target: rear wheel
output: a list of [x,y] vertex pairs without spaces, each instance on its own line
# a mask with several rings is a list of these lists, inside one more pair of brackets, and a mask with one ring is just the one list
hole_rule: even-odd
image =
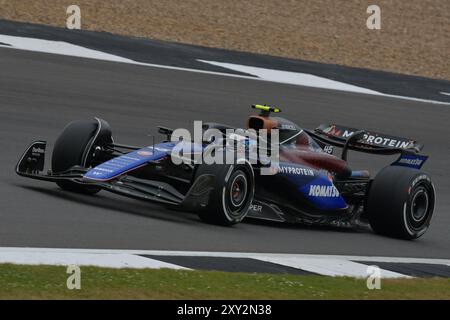
[[[112,142],[110,126],[105,121],[93,119],[89,120],[73,121],[66,126],[56,140],[52,155],[52,172],[57,174],[68,170],[74,166],[79,166],[87,168],[91,166],[94,151],[96,147],[103,144]],[[61,181],[56,184],[64,190],[88,194],[94,194],[100,191],[100,188],[93,186],[88,186],[69,181]]]
[[383,169],[375,178],[371,185],[368,197],[367,206],[369,221],[372,228],[376,233],[398,238],[407,239],[414,239],[423,235],[429,227],[434,208],[435,200],[435,194],[434,187],[429,176],[419,170],[403,167],[395,166],[391,166]]
[[198,215],[203,221],[214,224],[223,225],[231,225],[236,224],[244,219],[253,200],[254,192],[254,176],[253,171],[250,165],[246,163],[244,164],[231,165],[221,164],[223,165],[216,164],[210,165],[202,164],[197,169],[196,178],[204,174],[214,175],[214,184],[213,189],[210,193],[207,205],[199,209]]

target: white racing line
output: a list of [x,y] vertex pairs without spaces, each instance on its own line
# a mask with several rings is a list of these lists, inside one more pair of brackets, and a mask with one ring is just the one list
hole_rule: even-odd
[[[296,254],[251,253],[223,252],[181,251],[141,250],[87,249],[26,248],[0,247],[0,264],[5,263],[33,265],[55,265],[66,266],[70,265],[118,268],[135,268],[140,269],[147,268],[158,269],[162,268],[188,270],[188,268],[172,263],[163,262],[146,256],[209,257],[232,258],[244,258],[257,260],[329,276],[346,276],[364,278],[368,276],[367,271],[368,265],[354,261],[375,263],[380,262],[396,263],[425,264],[450,266],[450,259],[436,259],[356,256]],[[410,276],[392,271],[381,269],[381,278],[410,278]]]
[[[249,76],[185,68],[138,62],[133,60],[91,49],[65,42],[13,36],[5,35],[0,35],[0,43],[4,43],[8,45],[0,45],[0,47],[71,56],[115,62],[132,64],[150,67],[215,75],[261,81],[280,83],[340,91],[373,95],[413,101],[437,104],[450,105],[450,103],[446,102],[402,96],[386,94],[373,90],[309,74],[296,72],[284,71],[222,62],[202,60],[199,59],[196,61],[252,75],[254,76]],[[440,94],[448,95],[444,91]]]
[[29,51],[39,52],[70,56],[83,58],[94,59],[113,62],[125,63],[150,67],[181,71],[186,71],[190,72],[207,74],[231,77],[250,79],[257,80],[257,79],[251,76],[246,76],[201,70],[154,64],[140,62],[114,55],[65,42],[38,39],[3,35],[0,34],[0,42],[8,44],[9,45],[0,45],[0,47]]
[[202,60],[196,60],[198,61],[220,67],[256,76],[260,79],[274,82],[318,88],[367,94],[378,95],[383,95],[376,91],[353,85],[325,78],[310,74],[278,70],[256,67],[242,65],[236,64]]

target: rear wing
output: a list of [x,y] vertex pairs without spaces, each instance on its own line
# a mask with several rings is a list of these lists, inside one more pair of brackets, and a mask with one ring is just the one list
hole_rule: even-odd
[[412,139],[404,138],[366,130],[359,130],[354,128],[335,125],[328,125],[322,124],[313,131],[307,131],[315,141],[322,145],[329,145],[343,148],[342,153],[342,159],[346,160],[348,150],[356,150],[354,151],[376,154],[389,155],[400,154],[399,159],[392,164],[411,167],[420,169],[428,157],[424,155],[419,154],[423,147],[423,145]]
[[423,145],[414,140],[370,131],[360,130],[353,128],[335,125],[321,125],[312,132],[309,132],[313,138],[315,138],[324,143],[339,147],[344,147],[348,140],[356,134],[358,134],[358,139],[352,139],[348,149],[372,153],[390,154],[401,153],[403,150],[415,153],[419,153],[422,149]]

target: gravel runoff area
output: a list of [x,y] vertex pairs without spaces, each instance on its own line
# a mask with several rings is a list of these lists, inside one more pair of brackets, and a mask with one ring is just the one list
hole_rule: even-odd
[[[106,1],[74,0],[0,0],[0,18],[6,19],[65,27],[67,6],[77,4],[81,8],[82,20],[82,29],[104,31],[119,34],[243,51],[372,69],[383,70],[442,79],[450,79],[450,0],[444,0],[226,0],[110,0]],[[381,7],[381,30],[370,30],[365,26],[369,15],[366,10],[372,3]]]

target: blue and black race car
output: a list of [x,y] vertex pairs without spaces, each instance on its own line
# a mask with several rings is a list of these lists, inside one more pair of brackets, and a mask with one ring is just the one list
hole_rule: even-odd
[[[51,169],[44,173],[46,141],[36,141],[28,147],[16,167],[17,174],[30,178],[54,182],[64,190],[92,194],[104,190],[141,200],[154,201],[170,206],[176,206],[197,213],[203,221],[221,225],[237,224],[247,217],[282,222],[344,227],[370,226],[376,233],[403,239],[415,239],[424,234],[429,226],[435,203],[435,190],[429,176],[420,170],[428,157],[419,153],[423,146],[413,140],[335,125],[322,125],[313,130],[305,130],[288,120],[274,115],[279,109],[264,105],[253,105],[261,113],[249,117],[247,125],[241,132],[266,130],[269,134],[267,152],[277,147],[278,161],[271,174],[260,174],[268,165],[259,159],[238,158],[232,164],[200,163],[193,158],[184,155],[182,163],[173,161],[173,150],[183,144],[183,148],[190,150],[190,155],[201,154],[208,149],[236,151],[236,145],[230,144],[230,140],[239,140],[248,155],[248,148],[258,142],[258,137],[244,134],[229,133],[232,127],[216,123],[204,123],[202,128],[205,132],[211,129],[219,130],[223,138],[198,141],[173,141],[173,130],[159,126],[159,131],[166,139],[145,147],[138,147],[116,143],[113,139],[111,129],[107,121],[96,119],[70,122],[56,140],[51,157]],[[348,150],[375,154],[388,155],[399,154],[398,160],[381,170],[375,177],[371,177],[369,172],[352,170],[347,161]],[[270,139],[270,131],[278,129],[279,140],[275,145]],[[340,158],[331,154],[334,147],[343,148]]]

